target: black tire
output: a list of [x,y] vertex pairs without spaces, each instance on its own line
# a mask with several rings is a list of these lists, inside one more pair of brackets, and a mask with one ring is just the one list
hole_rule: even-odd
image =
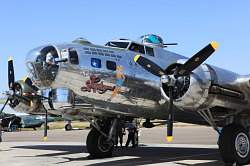
[[68,131],[72,130],[72,125],[70,124],[66,124],[65,126],[65,130]]
[[88,152],[89,152],[91,157],[94,158],[102,158],[111,157],[113,152],[114,144],[112,141],[108,143],[109,142],[105,142],[106,138],[98,131],[94,128],[92,128],[87,137],[87,142],[86,140],[87,148]]
[[17,126],[15,125],[11,125],[9,129],[10,132],[16,132],[17,130]]
[[224,127],[220,135],[219,140],[219,147],[220,153],[224,162],[227,163],[235,163],[235,162],[240,165],[248,164],[249,163],[250,155],[250,141],[249,136],[247,130],[243,127],[239,125],[235,124],[231,124],[225,127]]

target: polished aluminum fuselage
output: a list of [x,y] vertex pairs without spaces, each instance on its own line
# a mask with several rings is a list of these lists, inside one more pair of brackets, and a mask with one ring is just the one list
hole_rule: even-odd
[[[82,100],[85,102],[93,105],[93,109],[85,109],[84,112],[90,115],[95,113],[101,115],[105,113],[115,116],[133,116],[140,117],[142,116],[155,118],[166,117],[167,114],[166,109],[167,100],[161,96],[160,87],[160,79],[145,71],[133,61],[133,58],[136,53],[131,51],[94,45],[88,45],[71,44],[67,45],[56,45],[57,49],[60,50],[73,47],[76,49],[79,56],[79,65],[74,65],[67,62],[60,65],[57,75],[51,86],[53,88],[57,88],[66,87],[72,90],[76,95],[81,96]],[[108,90],[102,94],[98,89],[102,81],[104,86],[115,87],[117,79],[116,76],[116,71],[113,71],[106,68],[106,61],[111,61],[115,62],[117,66],[122,66],[125,79],[120,91],[112,98],[113,90]],[[83,87],[87,87],[86,83],[93,75],[101,79],[96,85],[88,90],[83,90]],[[91,58],[97,58],[101,60],[102,66],[101,68],[95,68],[91,66]],[[85,53],[88,48],[92,55]],[[104,55],[97,55],[100,51],[104,53]]]
[[[65,58],[64,51],[72,47],[77,51],[79,64],[71,64],[69,61],[60,63],[55,77],[50,83],[43,84],[46,80],[34,80],[40,88],[45,89],[50,88],[54,89],[65,88],[69,89],[72,93],[81,98],[81,101],[89,105],[87,106],[77,106],[71,101],[65,102],[65,106],[59,105],[55,108],[63,111],[65,115],[109,116],[126,116],[152,118],[166,119],[167,115],[168,98],[160,82],[160,78],[153,75],[145,70],[134,62],[134,56],[139,53],[125,49],[113,48],[90,44],[83,44],[72,43],[68,44],[58,44],[53,45],[57,50],[59,58]],[[235,73],[209,65],[204,64],[192,72],[190,79],[190,85],[188,90],[182,97],[175,100],[174,103],[180,110],[194,112],[205,109],[212,108],[217,106],[234,110],[247,110],[250,108],[249,99],[250,85],[248,76],[241,76]],[[143,55],[165,69],[172,64],[185,62],[187,58],[178,54],[170,52],[160,47],[154,47],[154,52],[155,56]],[[120,87],[118,92],[114,95],[114,90],[117,86],[117,71],[107,69],[107,61],[115,62],[117,66],[122,66],[123,70],[121,72],[125,75],[125,80]],[[243,96],[242,98],[229,95],[223,91],[212,91],[211,86],[217,86],[227,90],[233,93],[238,93]],[[93,67],[91,63],[91,58],[96,58],[101,60],[101,68]],[[27,59],[27,63],[33,60]],[[54,101],[59,103],[59,99]]]

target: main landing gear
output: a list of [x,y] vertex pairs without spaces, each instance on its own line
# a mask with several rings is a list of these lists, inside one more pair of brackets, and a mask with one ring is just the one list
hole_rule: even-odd
[[87,137],[87,142],[86,140],[87,148],[88,152],[90,153],[90,157],[93,158],[102,158],[111,157],[114,147],[114,143],[116,131],[117,123],[118,120],[116,119],[108,119],[106,120],[99,120],[91,123],[92,127],[92,128]]
[[219,139],[219,148],[222,158],[226,164],[231,165],[234,163],[238,165],[244,165],[249,163],[250,157],[250,153],[249,155],[250,149],[250,142],[249,135],[246,129],[240,125],[234,124],[230,124],[222,129]]
[[232,120],[230,124],[228,124],[221,129],[223,130],[219,130],[212,113],[209,109],[201,111],[197,112],[219,133],[219,141],[218,139],[219,150],[222,158],[226,165],[231,165],[235,164],[238,165],[242,165],[249,164],[250,162],[250,146],[249,127],[246,125],[244,126],[240,124],[248,124],[246,123],[242,123],[244,119],[237,119],[235,116],[233,120]]
[[[102,158],[111,157],[113,152],[114,146],[118,139],[119,135],[118,135],[121,128],[119,127],[125,127],[125,121],[117,118],[97,119],[96,119],[92,117],[94,119],[90,119],[90,118],[85,116],[84,119],[85,119],[91,123],[92,128],[87,137],[86,146],[87,144],[87,150],[90,154],[89,158],[91,159],[96,158]],[[134,146],[138,146],[138,132],[137,130],[134,138],[134,142],[135,142]],[[137,125],[136,123],[136,127],[137,129]]]
[[107,137],[103,136],[99,131],[94,128],[92,128],[92,129],[89,133],[87,139],[87,149],[90,154],[91,157],[94,158],[102,158],[111,157],[113,152],[114,144],[112,140],[108,140]]

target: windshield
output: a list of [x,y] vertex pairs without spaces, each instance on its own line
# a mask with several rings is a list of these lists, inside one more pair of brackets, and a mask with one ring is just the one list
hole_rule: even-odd
[[130,42],[107,42],[109,43],[105,44],[105,46],[112,47],[121,48],[126,49],[128,47],[129,43]]

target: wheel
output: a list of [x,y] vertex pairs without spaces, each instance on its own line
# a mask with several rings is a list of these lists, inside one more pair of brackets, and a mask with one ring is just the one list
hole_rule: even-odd
[[235,124],[231,124],[223,128],[219,138],[219,148],[222,158],[223,159],[225,163],[235,163],[235,162],[240,165],[243,165],[248,163],[250,158],[250,153],[249,155],[250,147],[250,142],[248,133],[246,129],[239,125]]
[[72,130],[72,125],[70,124],[66,124],[65,126],[65,130],[68,131]]
[[87,149],[90,154],[93,158],[102,158],[111,157],[112,155],[113,150],[114,146],[114,143],[111,141],[108,142],[106,137],[105,137],[98,131],[94,128],[92,128],[87,137],[87,143],[86,141],[87,147]]
[[10,132],[14,132],[17,131],[17,126],[15,125],[11,125],[8,131]]

